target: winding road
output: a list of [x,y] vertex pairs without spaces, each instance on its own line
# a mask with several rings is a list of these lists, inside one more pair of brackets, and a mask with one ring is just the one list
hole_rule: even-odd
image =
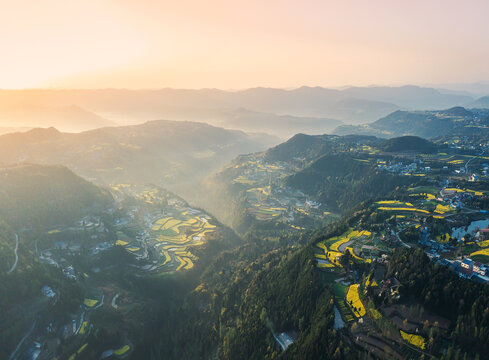
[[34,321],[31,327],[18,344],[17,346],[11,354],[9,358],[9,360],[12,360],[17,358],[17,353],[23,344],[24,342],[30,335],[34,329],[36,325],[36,321]]
[[411,248],[411,246],[407,244],[403,241],[402,240],[399,235],[399,232],[395,232],[391,230],[391,234],[396,236],[398,241],[404,246],[408,248]]
[[18,260],[18,252],[19,238],[17,234],[15,234],[16,238],[16,244],[14,252],[15,252],[15,261],[12,267],[7,273],[10,273],[14,271],[17,266]]

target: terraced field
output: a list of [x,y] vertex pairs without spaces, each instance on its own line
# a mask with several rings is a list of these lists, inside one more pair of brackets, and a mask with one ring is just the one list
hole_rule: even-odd
[[349,251],[353,258],[360,261],[370,262],[370,259],[364,259],[356,254],[352,246],[357,240],[364,240],[372,237],[372,232],[364,230],[359,231],[351,229],[340,236],[330,238],[320,242],[316,245],[320,252],[315,254],[318,268],[327,268],[342,267],[338,259],[347,251]]
[[[134,220],[121,226],[117,234],[115,245],[120,246],[140,260],[144,260],[147,264],[139,267],[146,271],[176,271],[192,269],[198,259],[193,250],[197,247],[204,245],[204,240],[208,235],[216,230],[216,225],[210,224],[211,218],[201,211],[190,207],[183,200],[164,190],[154,187],[118,184],[112,186],[112,190],[118,195],[124,194],[135,198],[140,201],[139,205],[135,206],[131,215]],[[268,188],[262,188],[259,192],[266,193]]]
[[157,242],[156,246],[160,249],[162,256],[157,268],[168,267],[170,266],[177,271],[184,270],[188,270],[194,267],[194,263],[199,258],[192,253],[192,248],[203,245],[206,235],[215,231],[216,226],[211,224],[208,218],[202,215],[198,216],[190,214],[187,210],[183,212],[162,218],[154,222],[150,233],[151,239]]
[[380,201],[376,202],[377,210],[399,214],[398,216],[405,216],[411,214],[422,215],[427,216],[432,215],[436,218],[443,218],[446,213],[453,213],[454,210],[446,203],[436,199],[434,194],[426,192],[416,193],[410,194],[413,198],[414,205],[412,202],[404,202],[393,200]]

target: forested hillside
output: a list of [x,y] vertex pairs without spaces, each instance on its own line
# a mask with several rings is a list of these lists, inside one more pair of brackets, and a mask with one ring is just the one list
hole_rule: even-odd
[[287,185],[301,190],[312,196],[332,209],[342,213],[360,202],[365,200],[382,196],[396,189],[396,187],[422,182],[422,180],[415,180],[412,178],[393,175],[379,172],[377,169],[359,159],[357,159],[345,154],[340,155],[326,155],[314,162],[303,170],[290,176],[286,180]]
[[265,153],[264,157],[265,161],[291,161],[295,159],[299,159],[307,162],[317,158],[328,153],[348,151],[350,146],[354,146],[360,143],[367,145],[373,145],[383,141],[373,136],[368,136],[354,135],[350,136],[318,135],[313,136],[302,134],[297,134],[287,141],[269,149]]
[[[170,311],[164,310],[164,318],[175,321],[155,323],[147,336],[148,345],[140,349],[140,358],[157,359],[163,356],[169,359],[219,356],[224,359],[322,358],[341,359],[356,359],[358,355],[355,349],[345,343],[343,337],[333,329],[333,295],[332,288],[323,284],[312,260],[312,249],[309,245],[302,251],[298,252],[286,245],[279,248],[272,243],[264,242],[258,238],[248,237],[247,243],[233,251],[222,253],[206,270],[200,280],[200,284],[193,293],[188,295],[184,304]],[[284,354],[275,345],[274,335],[284,331],[301,333],[299,340]],[[184,346],[189,336],[193,339],[192,344]],[[304,237],[303,241],[310,242],[310,237]],[[200,310],[196,310],[196,304],[201,304]],[[170,338],[169,333],[179,334]]]
[[48,166],[32,164],[17,164],[19,165],[4,166],[0,168],[0,218],[14,227],[23,227],[46,226],[72,222],[76,219],[89,211],[95,211],[110,205],[113,197],[109,193],[79,177],[63,166]]
[[[455,354],[457,348],[461,347],[467,352],[471,353],[474,357],[482,359],[489,350],[487,339],[489,332],[489,291],[487,285],[469,281],[465,281],[445,267],[433,264],[427,256],[421,250],[397,250],[389,263],[386,279],[395,275],[401,283],[400,292],[403,296],[413,296],[426,308],[451,320],[454,324],[450,330],[449,337],[452,344],[451,353]],[[435,333],[430,342],[433,346],[441,341],[441,335]]]

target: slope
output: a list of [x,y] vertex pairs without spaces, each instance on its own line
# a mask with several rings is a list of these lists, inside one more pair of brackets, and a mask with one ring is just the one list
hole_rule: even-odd
[[53,128],[45,129],[35,129],[25,133],[8,134],[0,137],[0,162],[11,163],[22,161],[44,164],[63,164],[84,177],[102,183],[124,182],[139,183],[153,183],[172,188],[191,188],[193,184],[239,154],[262,150],[275,142],[275,138],[261,135],[249,135],[239,131],[226,130],[200,123],[163,121],[153,121],[141,125],[103,128],[76,134],[62,133]]

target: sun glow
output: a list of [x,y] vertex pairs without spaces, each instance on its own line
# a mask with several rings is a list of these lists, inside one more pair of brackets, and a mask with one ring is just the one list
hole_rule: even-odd
[[[368,2],[353,0],[343,2],[331,1],[227,1],[216,0],[204,1],[110,0],[65,1],[0,0],[1,7],[0,16],[0,88],[53,87],[76,88],[122,87],[133,88],[176,87],[196,88],[205,87],[238,88],[260,86],[288,87],[308,84],[327,86],[351,84],[357,85],[473,81],[489,78],[487,47],[480,46],[489,35],[484,15],[489,11],[489,2],[475,1],[469,3],[428,1],[398,2],[383,0]],[[440,17],[440,5],[444,12]]]

